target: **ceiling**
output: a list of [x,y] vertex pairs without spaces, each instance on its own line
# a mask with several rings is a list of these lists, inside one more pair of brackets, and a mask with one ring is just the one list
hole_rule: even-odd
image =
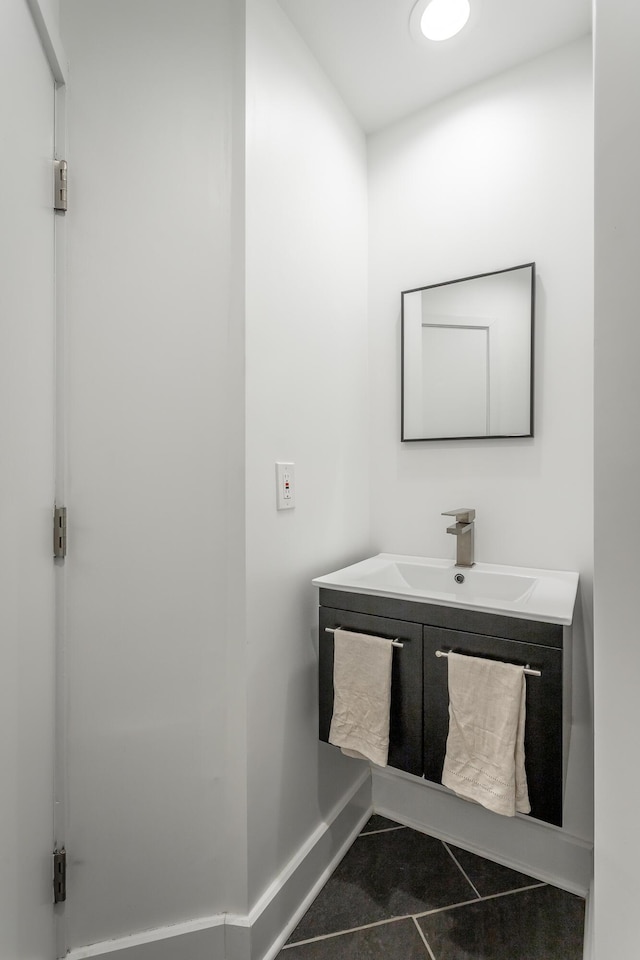
[[279,0],[280,4],[339,91],[353,114],[367,133],[373,132],[463,88],[587,34],[591,29],[591,0],[471,0],[471,16],[464,30],[451,40],[438,43],[415,39],[409,32],[409,19],[415,0]]

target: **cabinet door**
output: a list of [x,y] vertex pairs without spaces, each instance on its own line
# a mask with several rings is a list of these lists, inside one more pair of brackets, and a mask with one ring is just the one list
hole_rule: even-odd
[[320,607],[319,623],[319,739],[328,742],[333,706],[334,636],[326,628],[342,627],[351,631],[397,639],[403,643],[403,648],[393,648],[390,725],[389,765],[417,775],[422,776],[423,751],[422,747],[423,711],[422,692],[422,625],[324,607]]
[[530,667],[541,671],[541,677],[526,676],[525,762],[532,817],[560,826],[562,822],[563,775],[563,716],[562,649],[432,627],[424,627],[424,762],[425,778],[440,784],[445,754],[448,725],[448,659],[436,657],[436,650],[479,656]]

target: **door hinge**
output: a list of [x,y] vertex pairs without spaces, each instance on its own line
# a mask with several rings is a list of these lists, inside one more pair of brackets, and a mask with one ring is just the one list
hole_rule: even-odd
[[54,210],[59,211],[67,211],[67,177],[68,165],[66,161],[61,160],[54,163]]
[[53,555],[55,559],[65,558],[67,553],[67,507],[55,507],[54,512],[53,545]]
[[53,877],[54,903],[58,903],[66,901],[66,852],[64,848],[59,851],[54,849],[53,856]]

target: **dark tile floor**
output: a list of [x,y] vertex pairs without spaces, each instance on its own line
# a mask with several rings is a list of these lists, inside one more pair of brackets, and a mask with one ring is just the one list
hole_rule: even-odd
[[584,901],[576,896],[376,815],[372,817],[282,949],[279,960],[476,960],[583,960]]

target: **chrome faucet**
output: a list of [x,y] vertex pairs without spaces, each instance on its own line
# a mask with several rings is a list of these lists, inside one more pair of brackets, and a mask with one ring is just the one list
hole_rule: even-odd
[[447,528],[447,532],[456,536],[456,566],[465,567],[470,567],[474,565],[474,529],[475,509],[464,508],[443,512],[442,516],[452,516],[456,518],[456,523]]

